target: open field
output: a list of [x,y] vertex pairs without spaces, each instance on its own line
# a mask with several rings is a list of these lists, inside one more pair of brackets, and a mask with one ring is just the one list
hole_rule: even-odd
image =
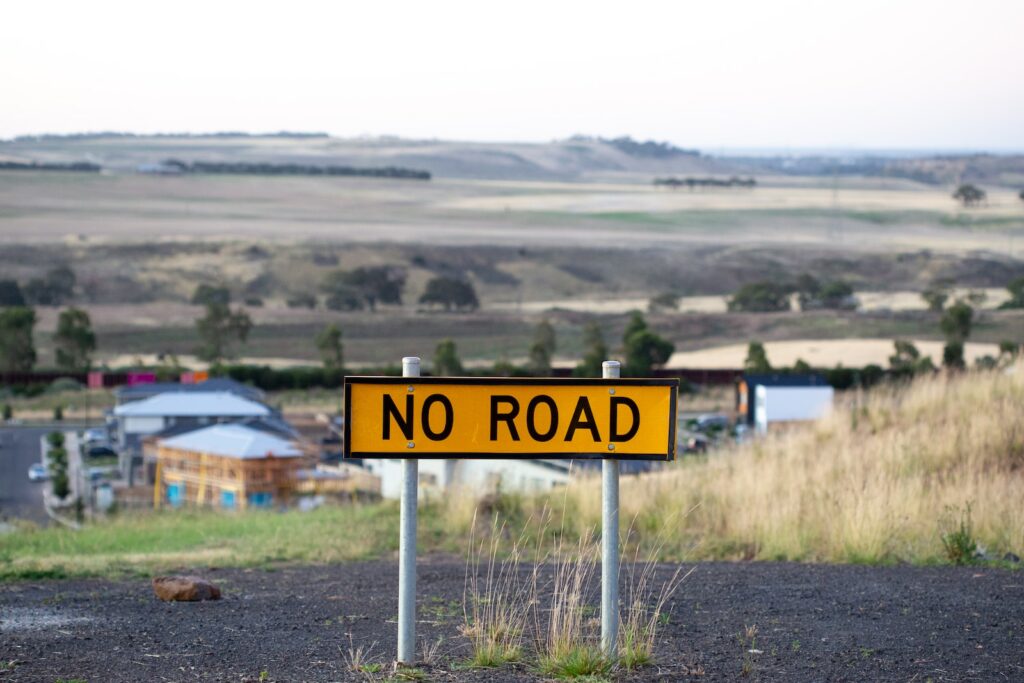
[[1008,191],[994,191],[987,206],[963,211],[944,187],[907,190],[850,190],[834,194],[830,189],[771,187],[744,190],[668,191],[642,185],[592,185],[583,183],[515,182],[442,179],[426,182],[339,178],[232,176],[157,177],[138,175],[71,174],[0,171],[0,234],[5,242],[182,240],[241,239],[281,242],[312,240],[339,242],[416,242],[435,245],[586,246],[603,248],[678,247],[688,244],[776,244],[835,245],[871,251],[881,249],[990,250],[1002,254],[1018,253],[1024,226],[1024,205]]
[[[650,185],[658,175],[750,175],[756,169],[682,152],[665,159],[630,157],[606,142],[582,139],[534,146],[319,138],[82,138],[0,142],[0,156],[48,161],[91,159],[112,170],[98,174],[0,171],[0,277],[26,282],[56,265],[70,264],[78,279],[74,304],[88,309],[99,336],[98,360],[116,365],[171,352],[191,366],[199,308],[185,304],[199,283],[227,286],[236,303],[259,298],[262,307],[246,306],[257,326],[240,356],[277,366],[318,360],[311,338],[329,321],[342,326],[347,360],[353,365],[387,363],[412,352],[428,358],[440,339],[454,338],[465,361],[475,366],[525,358],[535,324],[547,317],[559,332],[555,362],[570,365],[580,356],[582,327],[591,319],[599,321],[614,352],[628,310],[646,309],[650,297],[669,291],[682,295],[679,312],[651,315],[652,326],[676,344],[676,364],[721,362],[684,354],[759,341],[795,343],[773,350],[779,364],[791,356],[833,365],[836,358],[868,357],[879,363],[884,343],[858,344],[851,340],[941,340],[935,315],[924,312],[920,292],[941,279],[955,287],[954,296],[983,290],[989,310],[1006,300],[1006,284],[1024,275],[1024,205],[1005,184],[988,186],[987,204],[965,210],[950,197],[950,188],[897,177],[801,177],[767,173],[753,189],[666,190]],[[268,160],[287,163],[423,164],[436,175],[431,181],[330,177],[135,174],[134,168],[170,157],[213,160]],[[726,314],[725,298],[746,282],[791,280],[803,273],[851,282],[862,304],[859,313]],[[383,264],[402,269],[407,278],[401,307],[384,307],[376,314],[326,312],[320,285],[329,272]],[[417,303],[429,280],[440,275],[471,281],[482,305],[473,315],[424,314]],[[1024,339],[1024,321],[1014,312],[985,311],[970,340],[986,344]],[[42,364],[50,364],[57,309],[38,308],[37,340]],[[312,294],[321,297],[316,310],[287,308],[287,298]],[[1016,161],[1009,158],[968,162],[1010,168]],[[830,353],[814,348],[819,340],[829,340]]]

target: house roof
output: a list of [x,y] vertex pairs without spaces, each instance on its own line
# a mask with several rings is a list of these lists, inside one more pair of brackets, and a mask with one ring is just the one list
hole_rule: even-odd
[[752,388],[758,385],[769,387],[793,387],[830,386],[822,374],[808,374],[766,373],[764,374],[744,374],[742,379]]
[[265,394],[259,389],[228,378],[217,377],[195,384],[183,384],[175,382],[161,382],[118,387],[115,392],[119,403],[144,399],[161,393],[174,392],[202,393],[213,392],[229,392],[251,400],[262,400]]
[[177,449],[218,455],[241,459],[251,459],[269,457],[295,457],[304,454],[293,443],[276,437],[262,431],[238,424],[217,424],[159,441],[161,445]]
[[166,392],[144,399],[117,406],[114,410],[115,416],[154,417],[259,417],[271,415],[271,411],[267,406],[241,397],[229,392]]

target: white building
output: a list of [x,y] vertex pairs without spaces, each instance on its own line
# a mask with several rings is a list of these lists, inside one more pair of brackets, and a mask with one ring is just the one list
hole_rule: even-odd
[[834,399],[834,389],[830,386],[801,386],[797,387],[777,386],[766,386],[758,383],[755,390],[755,422],[757,433],[767,433],[770,424],[776,423],[811,420],[815,420],[825,416],[831,412]]
[[[441,492],[455,486],[464,487],[482,494],[497,491],[529,493],[548,491],[557,486],[566,484],[569,479],[572,462],[565,460],[548,460],[532,459],[512,460],[483,458],[462,460],[440,459],[420,459],[418,467],[420,489],[428,498],[431,493]],[[381,497],[395,499],[401,497],[402,461],[397,459],[366,459],[363,464],[370,472],[381,478]]]
[[243,423],[292,439],[296,433],[277,414],[264,404],[227,392],[168,391],[148,398],[118,405],[112,410],[114,439],[119,453],[123,476],[132,483],[134,466],[141,464],[141,442],[143,438],[152,435],[169,437],[218,423]]

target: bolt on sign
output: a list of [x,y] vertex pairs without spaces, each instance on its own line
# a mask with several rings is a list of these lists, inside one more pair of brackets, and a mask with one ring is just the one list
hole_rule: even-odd
[[527,458],[542,457],[551,459],[600,458],[648,460],[674,460],[678,379],[578,379],[346,377],[345,384],[345,458]]

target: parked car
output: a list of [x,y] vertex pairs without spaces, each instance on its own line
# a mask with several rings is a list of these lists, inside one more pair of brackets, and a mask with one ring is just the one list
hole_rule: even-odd
[[116,457],[117,453],[108,446],[92,446],[87,449],[86,452],[87,457],[93,458],[106,457]]
[[678,445],[681,454],[702,454],[707,452],[708,448],[708,439],[702,434],[691,432],[683,431],[679,433]]
[[707,413],[697,417],[695,421],[695,430],[706,433],[727,430],[730,425],[730,420],[727,415],[719,413]]
[[44,481],[48,479],[48,473],[46,467],[39,463],[35,463],[28,468],[28,475],[29,479],[34,482],[39,481]]
[[107,430],[103,428],[91,428],[83,431],[83,443],[90,444],[96,443],[101,444],[107,444],[109,441],[109,436]]

